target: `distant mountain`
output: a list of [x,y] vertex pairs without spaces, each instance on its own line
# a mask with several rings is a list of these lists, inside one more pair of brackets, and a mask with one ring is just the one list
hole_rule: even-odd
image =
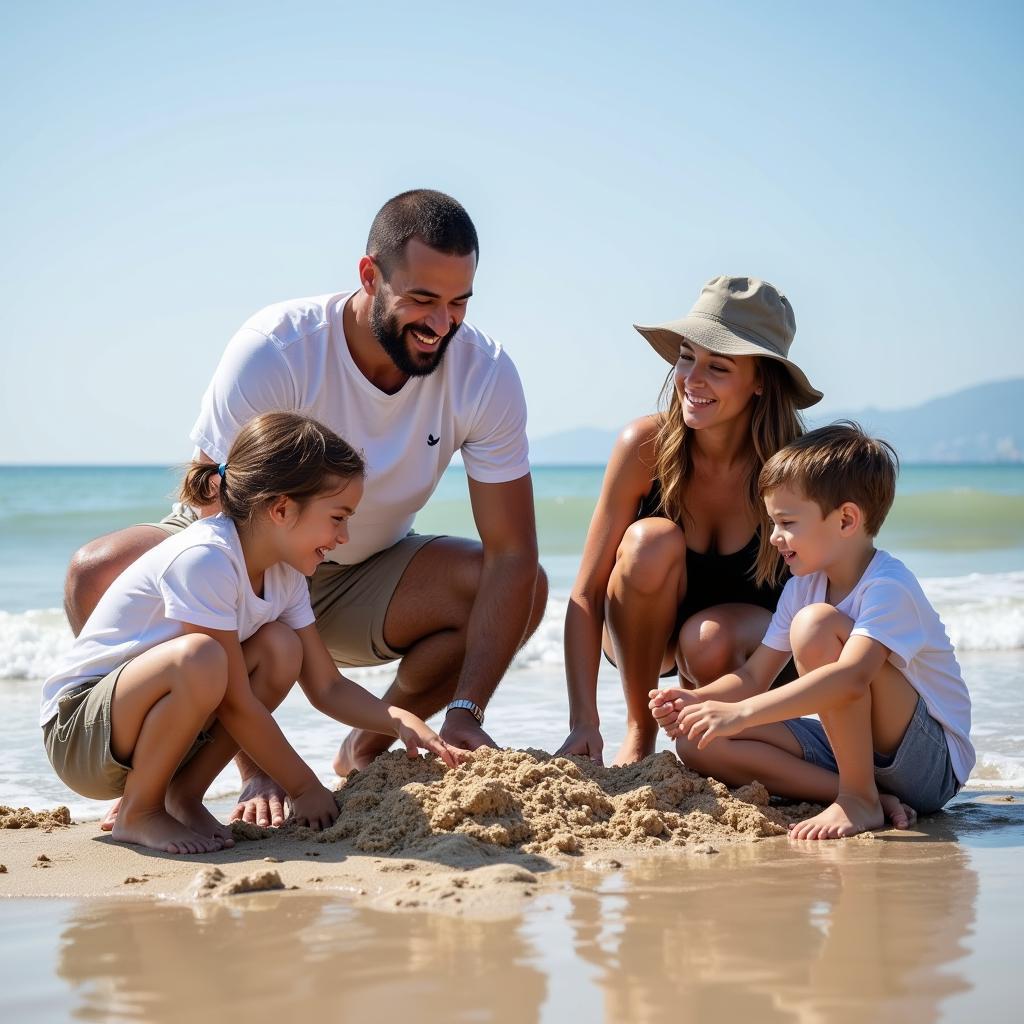
[[[813,428],[841,418],[855,419],[867,430],[884,438],[894,445],[905,463],[1024,462],[1024,379],[1012,379],[979,385],[905,409],[885,410],[869,407],[856,410],[828,410],[822,415],[811,409],[807,425]],[[605,464],[620,427],[616,429],[578,428],[531,440],[531,460],[535,465]]]

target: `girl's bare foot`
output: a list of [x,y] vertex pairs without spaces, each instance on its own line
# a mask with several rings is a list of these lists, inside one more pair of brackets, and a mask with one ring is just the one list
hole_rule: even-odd
[[233,835],[229,827],[220,823],[204,805],[201,799],[175,794],[169,789],[165,802],[165,808],[172,817],[202,836],[219,840],[223,849],[235,846]]
[[131,813],[122,806],[113,825],[112,837],[115,841],[139,845],[162,852],[179,855],[190,855],[216,852],[222,848],[221,841],[212,837],[199,835],[162,809],[150,810],[140,813]]
[[886,819],[897,829],[906,829],[914,825],[917,820],[917,813],[913,808],[899,800],[896,796],[889,794],[880,794],[879,799]]
[[883,827],[886,817],[878,799],[870,800],[848,794],[840,793],[835,802],[813,817],[790,826],[789,836],[794,839],[820,840],[844,838]]

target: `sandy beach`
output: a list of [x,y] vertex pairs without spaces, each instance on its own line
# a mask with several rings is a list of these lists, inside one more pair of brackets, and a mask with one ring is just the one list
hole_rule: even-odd
[[784,838],[653,847],[623,845],[592,854],[529,854],[452,835],[428,857],[376,855],[354,851],[352,841],[322,843],[287,830],[200,858],[174,858],[114,843],[93,824],[0,831],[0,879],[5,1007],[17,1019],[180,1020],[183,985],[199,1021],[230,1013],[265,1020],[296,1009],[341,1020],[379,1014],[386,998],[385,1020],[413,1014],[417,1020],[565,1020],[570,1013],[607,1021],[690,1020],[840,1021],[849,1020],[1003,1020],[1013,1001],[1013,937],[1024,906],[1018,867],[1024,836],[1024,806],[1014,793],[973,794],[909,831],[827,843],[794,843]]

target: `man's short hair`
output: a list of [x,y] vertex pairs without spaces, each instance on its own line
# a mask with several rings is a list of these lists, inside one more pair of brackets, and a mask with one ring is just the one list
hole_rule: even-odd
[[399,194],[385,203],[374,219],[368,237],[366,254],[374,259],[386,279],[403,258],[406,246],[413,237],[429,247],[445,254],[463,256],[474,254],[479,260],[479,245],[476,230],[467,212],[455,199],[441,192],[425,189],[416,189]]
[[895,450],[888,442],[868,436],[857,423],[850,421],[840,421],[806,433],[781,449],[766,461],[759,475],[758,486],[761,497],[782,487],[788,488],[817,504],[825,517],[846,501],[855,503],[863,513],[866,532],[872,537],[878,533],[894,501],[899,462]]

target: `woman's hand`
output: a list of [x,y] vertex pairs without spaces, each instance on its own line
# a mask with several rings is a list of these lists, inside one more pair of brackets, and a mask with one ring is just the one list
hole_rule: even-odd
[[599,725],[583,725],[573,728],[566,740],[556,752],[554,756],[577,755],[586,756],[599,765],[603,765],[603,738],[600,732]]

